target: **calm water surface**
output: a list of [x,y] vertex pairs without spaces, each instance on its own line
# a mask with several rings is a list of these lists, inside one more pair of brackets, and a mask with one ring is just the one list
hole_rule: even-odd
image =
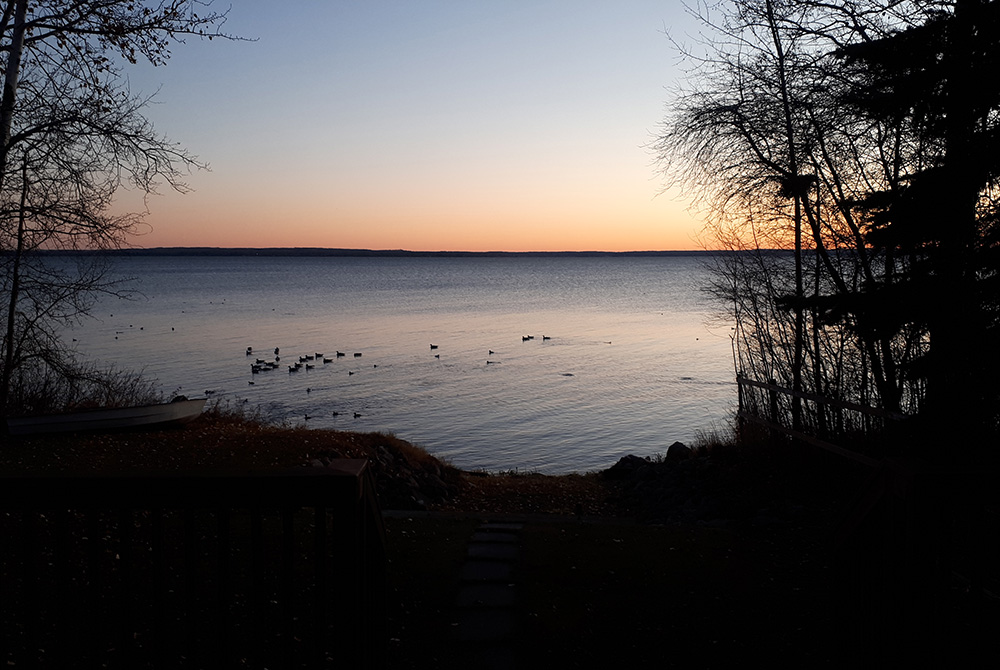
[[[605,468],[626,453],[651,454],[727,422],[735,401],[728,324],[713,320],[713,308],[701,291],[708,277],[698,256],[654,257],[353,258],[349,257],[148,257],[123,259],[116,265],[145,297],[135,300],[104,300],[94,312],[96,318],[73,330],[79,352],[95,360],[143,370],[167,393],[205,394],[262,407],[271,418],[316,428],[388,432],[423,446],[463,468],[536,470],[552,474]],[[310,361],[316,368],[290,374],[287,365],[316,352],[335,359],[331,362]],[[281,368],[252,375],[250,363],[257,358],[273,360],[279,347]]]

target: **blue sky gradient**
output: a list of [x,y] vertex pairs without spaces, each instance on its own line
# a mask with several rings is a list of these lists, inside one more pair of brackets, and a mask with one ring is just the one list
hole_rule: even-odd
[[[212,166],[188,178],[195,191],[183,196],[167,193],[150,201],[151,232],[136,239],[141,246],[305,246],[471,250],[694,249],[700,224],[673,193],[659,195],[662,186],[649,147],[680,71],[667,31],[681,37],[697,28],[680,2],[401,2],[270,2],[243,0],[232,5],[225,31],[254,41],[196,40],[175,47],[166,67],[134,66],[127,69],[133,92],[157,95],[148,112],[156,128]],[[137,207],[135,194],[121,198],[122,207]]]

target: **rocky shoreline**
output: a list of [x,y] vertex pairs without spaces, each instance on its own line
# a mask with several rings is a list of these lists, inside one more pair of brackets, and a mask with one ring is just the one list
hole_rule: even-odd
[[815,487],[795,486],[802,465],[783,455],[764,450],[745,450],[722,444],[692,449],[676,442],[660,456],[625,456],[605,471],[557,476],[529,473],[493,474],[463,471],[429,454],[426,450],[387,434],[354,433],[273,426],[231,415],[210,413],[184,429],[91,435],[54,436],[7,440],[0,452],[0,474],[148,472],[227,470],[244,472],[297,467],[326,467],[337,458],[368,458],[382,509],[628,517],[645,523],[713,525],[754,524],[786,524],[829,511],[830,499],[815,496]]
[[[591,473],[555,476],[532,473],[492,474],[459,470],[428,455],[421,459],[399,449],[397,441],[377,445],[368,453],[382,509],[437,511],[493,512],[507,514],[557,514],[580,517],[625,517],[648,524],[770,528],[775,529],[829,523],[855,491],[856,480],[842,480],[830,485],[816,485],[816,479],[802,471],[803,464],[773,452],[758,450],[751,456],[731,446],[692,449],[677,441],[662,455],[648,456],[626,455],[608,469]],[[329,466],[330,457],[311,460],[313,467]],[[820,480],[830,484],[831,476]]]

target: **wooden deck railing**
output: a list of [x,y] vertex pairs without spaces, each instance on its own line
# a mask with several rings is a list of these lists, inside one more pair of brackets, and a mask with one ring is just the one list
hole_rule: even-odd
[[385,663],[385,561],[383,529],[369,470],[365,460],[343,460],[337,466],[261,474],[95,476],[71,475],[0,477],[0,662],[10,667],[225,668],[374,667]]

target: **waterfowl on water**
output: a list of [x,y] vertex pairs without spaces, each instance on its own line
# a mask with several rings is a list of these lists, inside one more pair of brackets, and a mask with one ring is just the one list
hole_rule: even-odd
[[343,357],[346,355],[342,352],[338,351],[336,353],[336,357]]
[[355,358],[362,357],[362,353],[354,353],[353,355]]
[[432,344],[430,344],[430,349],[432,349],[433,350],[438,348],[438,345]]

